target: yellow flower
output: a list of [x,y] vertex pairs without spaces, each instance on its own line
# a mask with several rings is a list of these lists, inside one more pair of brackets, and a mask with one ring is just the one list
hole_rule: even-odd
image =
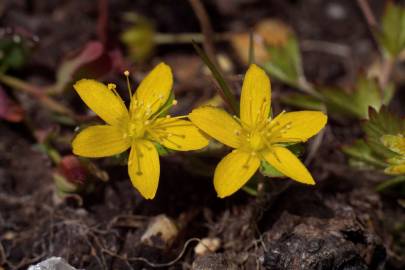
[[385,135],[381,137],[381,140],[384,145],[385,146],[398,155],[394,157],[389,159],[388,161],[391,165],[387,167],[384,171],[386,173],[392,175],[396,175],[405,174],[405,137],[401,134],[397,134],[399,135]]
[[208,106],[197,108],[190,113],[189,118],[199,128],[220,142],[235,149],[221,160],[214,173],[214,185],[219,197],[223,198],[232,194],[238,190],[250,179],[260,166],[261,160],[265,160],[283,174],[297,181],[307,184],[316,184],[306,168],[296,156],[285,147],[285,145],[305,141],[319,132],[326,124],[327,118],[324,113],[316,111],[306,111],[282,113],[274,118],[269,118],[271,99],[270,81],[264,71],[255,65],[251,65],[246,74],[242,88],[240,106],[240,119],[233,117],[223,110],[218,108]]
[[84,79],[77,82],[74,87],[77,92],[88,107],[107,123],[106,125],[99,125],[86,128],[78,134],[72,143],[73,151],[76,155],[87,157],[104,157],[119,154],[131,148],[128,163],[128,172],[133,185],[146,199],[153,199],[157,190],[160,172],[158,152],[154,144],[155,142],[173,150],[184,151],[200,149],[207,145],[208,141],[191,122],[180,119],[185,117],[161,117],[162,113],[166,112],[172,103],[169,98],[171,94],[173,79],[171,68],[162,62],[154,68],[145,78],[138,87],[134,95],[131,94],[131,101],[129,111],[115,89],[115,85],[111,84],[107,86],[94,80]]

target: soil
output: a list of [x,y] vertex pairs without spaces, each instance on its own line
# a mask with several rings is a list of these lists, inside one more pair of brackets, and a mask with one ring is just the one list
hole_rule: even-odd
[[[25,269],[30,265],[52,256],[61,256],[76,268],[91,269],[242,269],[405,269],[405,254],[397,242],[404,241],[404,233],[395,236],[396,224],[405,223],[404,210],[390,194],[380,194],[375,191],[375,184],[384,176],[373,173],[356,171],[348,166],[346,158],[338,149],[344,144],[353,141],[360,132],[357,123],[330,121],[320,148],[308,166],[318,184],[311,188],[284,179],[271,182],[271,193],[255,198],[242,191],[226,199],[217,199],[210,177],[186,168],[193,154],[171,155],[161,158],[162,173],[156,199],[145,201],[132,187],[124,167],[105,159],[97,160],[96,164],[109,174],[109,182],[98,182],[93,193],[61,199],[57,194],[53,178],[55,167],[51,159],[38,148],[36,133],[57,129],[62,138],[73,136],[74,127],[56,125],[48,111],[35,100],[17,91],[13,96],[24,108],[28,119],[23,123],[0,122],[0,269]],[[355,1],[311,0],[306,1],[290,0],[225,0],[221,1],[204,1],[216,32],[244,31],[265,17],[273,17],[281,19],[292,26],[301,40],[317,40],[335,42],[348,47],[351,53],[347,58],[303,47],[304,70],[309,80],[317,84],[346,85],[352,83],[356,74],[371,62],[377,51],[366,23]],[[63,58],[82,47],[87,41],[97,39],[98,11],[97,1],[38,1],[6,0],[0,3],[0,26],[22,29],[38,38],[28,66],[14,75],[40,86],[54,82],[56,70]],[[118,42],[118,33],[129,24],[123,19],[123,12],[133,11],[152,19],[160,33],[197,32],[201,29],[188,1],[147,1],[109,0],[108,46],[122,49]],[[215,90],[212,83],[204,73],[203,65],[190,45],[168,45],[159,47],[151,60],[139,69],[146,70],[163,60],[172,66],[177,79],[175,89],[180,106],[175,109],[175,114],[187,113],[193,105],[213,95]],[[141,239],[155,217],[162,214],[168,216],[176,223],[178,230],[172,243],[167,243],[160,234],[149,245]],[[206,237],[218,237],[221,243],[217,252],[198,257],[191,248],[198,243],[187,240]],[[58,99],[78,112],[85,112],[84,105],[71,94]],[[273,81],[274,108],[280,108],[279,96],[292,89]],[[72,154],[69,143],[60,139],[61,143],[55,146],[63,155]],[[220,43],[217,48],[232,59],[236,57],[227,43]],[[369,1],[377,17],[382,13],[384,1]],[[392,106],[400,111],[400,100],[405,103],[404,96],[399,95]],[[245,67],[236,63],[233,72],[243,74]],[[218,158],[211,158],[210,164],[216,164]],[[116,81],[120,74],[107,79]]]

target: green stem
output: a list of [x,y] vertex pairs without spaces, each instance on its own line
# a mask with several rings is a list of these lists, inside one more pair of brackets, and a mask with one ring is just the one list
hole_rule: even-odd
[[205,51],[198,46],[196,42],[193,41],[192,43],[196,51],[205,64],[207,65],[219,86],[220,93],[223,98],[235,115],[239,115],[239,107],[238,102],[235,97],[233,93],[231,92],[230,87],[218,68],[214,63],[208,56]]
[[[201,33],[185,33],[173,34],[161,33],[157,33],[155,34],[154,35],[154,39],[155,43],[160,44],[175,44],[192,43],[192,41],[196,42],[197,43],[202,43],[204,40],[204,35]],[[226,33],[222,33],[224,34],[214,34],[213,39],[215,41],[225,41],[229,39],[230,34]]]
[[380,184],[376,187],[376,191],[380,192],[390,187],[400,184],[405,184],[405,175],[402,175],[395,177],[391,179],[385,181]]
[[53,111],[59,113],[67,115],[75,119],[75,113],[69,109],[62,104],[52,99],[42,92],[42,90],[35,86],[29,84],[17,78],[4,74],[0,74],[0,82],[14,89],[22,91],[34,97],[40,101],[44,106]]

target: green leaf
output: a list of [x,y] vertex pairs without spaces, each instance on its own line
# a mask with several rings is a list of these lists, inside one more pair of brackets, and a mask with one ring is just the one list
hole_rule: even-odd
[[284,96],[281,97],[281,101],[285,104],[296,107],[308,110],[314,110],[321,111],[325,108],[324,107],[323,103],[316,98],[313,97],[306,94],[298,93],[288,95]]
[[302,155],[305,151],[305,147],[303,143],[294,143],[296,144],[289,145],[287,146],[290,151],[294,153],[293,154],[297,156],[298,157]]
[[152,118],[156,116],[157,114],[159,117],[163,117],[168,115],[170,110],[173,106],[174,105],[173,102],[175,99],[174,91],[171,91],[171,92],[168,99],[164,105],[153,115],[150,117]]
[[269,177],[285,177],[285,175],[284,175],[276,169],[270,164],[267,162],[263,160],[262,159],[260,167],[260,171],[262,174],[263,175]]
[[388,111],[387,107],[382,107],[378,113],[374,108],[370,108],[369,115],[369,120],[363,124],[363,129],[366,134],[366,141],[369,146],[377,153],[386,159],[394,157],[396,154],[385,146],[383,144],[381,141],[382,136],[390,134],[395,135],[402,133],[405,129],[405,121],[399,117]]
[[65,87],[74,80],[76,73],[85,65],[95,61],[101,57],[104,52],[104,45],[100,42],[96,41],[92,41],[85,44],[84,48],[76,55],[68,59],[65,59],[58,69],[56,75],[56,83],[51,87],[52,91],[50,92],[61,93]]
[[[364,162],[365,163],[371,165],[376,168],[385,168],[388,164],[381,159],[381,158],[376,155],[370,147],[364,140],[360,139],[360,140],[355,141],[355,143],[351,145],[347,145],[342,147],[342,151],[347,155],[358,161]],[[357,163],[351,163],[356,165],[356,167],[367,167],[365,166],[361,166],[361,163],[355,162]]]
[[143,21],[142,23],[138,23],[131,27],[127,29],[121,34],[120,39],[125,45],[127,49],[130,59],[135,62],[141,62],[145,60],[151,56],[153,51],[155,47],[154,34],[155,36],[155,30],[152,24],[148,21]]
[[5,72],[9,69],[18,69],[25,65],[29,55],[28,49],[24,44],[22,40],[16,41],[10,38],[2,38],[0,41],[0,72]]
[[379,110],[384,105],[390,101],[393,95],[393,88],[391,84],[383,91],[384,95],[382,97],[378,84],[375,80],[360,76],[358,79],[354,88],[350,93],[338,88],[327,88],[321,89],[321,93],[324,97],[324,99],[330,113],[341,116],[352,117],[360,119],[367,119],[369,107]]
[[295,35],[291,34],[285,44],[281,46],[267,46],[267,49],[270,55],[271,60],[263,64],[263,68],[272,76],[281,81],[291,86],[296,87],[299,85],[299,80],[302,75],[302,64],[299,47],[297,39]]
[[378,185],[376,188],[377,191],[380,192],[384,191],[395,186],[400,185],[400,184],[405,185],[405,176],[403,175],[399,176],[398,176],[385,181]]
[[167,148],[160,144],[155,142],[154,144],[156,148],[159,155],[160,156],[166,156],[172,153],[173,153],[173,151]]
[[200,57],[210,70],[213,76],[219,85],[219,87],[221,91],[221,95],[236,115],[239,115],[239,105],[234,95],[231,91],[229,86],[227,82],[224,78],[220,71],[207,55],[205,51],[200,48],[198,44],[194,41],[192,41],[193,46],[196,51]]
[[69,181],[63,176],[60,174],[56,172],[54,173],[53,174],[53,178],[56,186],[58,190],[63,192],[66,193],[74,193],[80,191],[82,187]]
[[381,47],[385,49],[389,56],[396,57],[405,47],[405,10],[402,6],[395,4],[389,0],[386,6],[385,11],[382,17],[381,25],[381,29],[376,35]]

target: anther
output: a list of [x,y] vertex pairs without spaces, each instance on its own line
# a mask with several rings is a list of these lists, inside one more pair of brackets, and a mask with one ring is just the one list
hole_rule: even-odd
[[175,105],[177,105],[178,101],[177,100],[173,100],[172,103],[173,107]]
[[127,69],[126,71],[125,69],[124,74],[126,76],[127,86],[129,94],[130,100],[132,103],[132,94],[129,78],[130,73]]
[[115,90],[116,88],[116,84],[112,83],[108,83],[107,88],[110,90]]

